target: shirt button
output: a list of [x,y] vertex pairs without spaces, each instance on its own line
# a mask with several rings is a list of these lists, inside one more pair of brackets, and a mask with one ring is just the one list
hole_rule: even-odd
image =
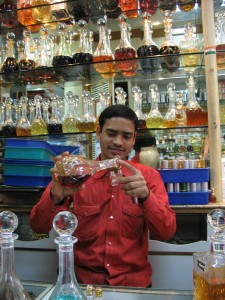
[[108,242],[109,247],[111,245],[113,244],[110,242]]
[[113,195],[110,197],[114,198],[114,195]]
[[105,265],[108,267],[111,265],[109,264]]
[[112,219],[115,217],[111,216],[108,218]]

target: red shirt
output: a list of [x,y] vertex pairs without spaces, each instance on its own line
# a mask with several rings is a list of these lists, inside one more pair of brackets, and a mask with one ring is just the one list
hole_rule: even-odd
[[[155,239],[166,240],[174,235],[176,228],[176,219],[175,214],[169,206],[167,193],[163,182],[158,171],[145,165],[129,162],[141,171],[148,185],[150,192],[149,198],[145,201],[143,205],[133,204],[130,197],[124,194],[119,185],[112,187],[109,172],[105,171],[100,171],[96,173],[86,182],[83,190],[73,194],[73,200],[66,199],[68,200],[61,206],[54,206],[50,197],[51,182],[47,187],[40,200],[32,209],[30,217],[30,221],[32,229],[37,232],[49,232],[52,228],[52,222],[55,215],[60,211],[68,209],[72,200],[73,202],[73,211],[78,219],[78,226],[74,234],[78,238],[78,242],[74,245],[74,259],[76,276],[79,283],[92,284],[106,284],[117,286],[127,286],[146,287],[151,284],[151,278],[152,270],[149,262],[147,258],[148,250],[149,230]],[[124,176],[130,175],[128,170],[122,166],[122,172]]]

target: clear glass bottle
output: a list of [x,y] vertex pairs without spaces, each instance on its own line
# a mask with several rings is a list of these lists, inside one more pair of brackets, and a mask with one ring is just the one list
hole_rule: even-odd
[[2,127],[2,135],[5,137],[15,137],[16,135],[16,126],[13,120],[12,115],[12,109],[13,99],[9,97],[8,97],[5,102],[5,118],[4,125]]
[[117,66],[120,70],[123,76],[134,76],[138,67],[138,62],[135,60],[136,56],[135,48],[131,45],[130,40],[130,28],[131,30],[129,23],[127,23],[127,18],[125,15],[121,14],[118,18],[120,24],[121,34],[121,38],[118,46],[116,47],[115,52],[115,58],[117,65]]
[[158,103],[159,97],[158,86],[155,84],[151,84],[149,87],[151,98],[151,108],[146,118],[146,124],[147,128],[156,128],[163,127],[163,117],[160,111],[159,112]]
[[31,134],[31,125],[28,119],[27,114],[27,108],[28,98],[24,96],[23,96],[21,97],[20,98],[20,102],[22,107],[22,111],[21,116],[18,120],[17,124],[16,125],[16,135],[19,136],[30,136]]
[[92,100],[92,96],[90,92],[85,90],[84,90],[82,94],[83,113],[81,117],[79,122],[77,122],[77,127],[80,132],[91,132],[95,130],[95,127],[96,119],[90,112],[90,107]]
[[224,233],[225,225],[225,211],[221,209],[214,209],[207,214],[207,222],[209,227],[213,229],[213,233],[210,238],[210,244],[211,242],[210,250],[203,252],[193,253],[193,274],[194,292],[193,290],[195,300],[220,300],[225,299],[225,237]]
[[70,91],[68,91],[66,95],[67,109],[67,113],[64,120],[62,124],[62,127],[63,133],[72,133],[77,132],[79,131],[77,125],[77,124],[80,120],[77,113],[76,107],[79,100],[79,98],[78,96],[74,96],[72,92]]
[[44,135],[48,133],[47,128],[47,126],[42,116],[41,106],[42,96],[38,95],[37,94],[34,98],[35,106],[36,111],[34,120],[32,121],[31,128],[31,135]]
[[15,300],[31,300],[29,295],[23,286],[16,272],[15,266],[14,255],[14,241],[19,237],[14,232],[18,225],[18,220],[17,216],[13,213],[9,211],[4,211],[0,213],[0,248],[1,252],[0,259],[1,257],[0,269],[1,267],[0,275],[1,273],[0,280],[0,299]]
[[60,235],[54,239],[59,248],[59,269],[57,281],[49,300],[64,300],[68,299],[73,300],[85,300],[86,298],[77,281],[76,276],[74,270],[74,258],[73,249],[74,245],[77,241],[77,238],[72,235],[78,225],[78,221],[75,215],[68,211],[62,211],[55,216],[53,220],[53,227],[55,231]]
[[176,125],[175,118],[176,120],[176,110],[175,106],[176,100],[176,87],[174,83],[169,83],[167,86],[167,92],[169,99],[169,106],[167,111],[164,117],[163,127],[169,128],[171,127],[175,127]]
[[56,96],[52,96],[51,99],[51,116],[49,121],[47,125],[47,129],[49,134],[59,134],[63,133],[62,128],[62,121],[59,116],[58,109],[58,103],[57,98]]
[[1,71],[3,80],[6,82],[13,83],[19,82],[19,68],[18,63],[15,57],[15,51],[14,47],[15,39],[15,35],[13,32],[9,32],[6,34],[7,42],[7,52],[5,61],[3,63]]
[[95,70],[103,76],[103,77],[109,75],[107,76],[111,77],[115,76],[115,71],[114,56],[110,47],[109,41],[108,38],[108,29],[106,25],[106,19],[104,18],[100,18],[97,22],[98,27],[99,31],[99,41],[96,50],[94,51],[93,60],[95,62],[94,66]]
[[172,12],[168,10],[167,9],[164,13],[164,27],[165,37],[160,49],[160,54],[165,56],[161,58],[161,67],[169,72],[174,72],[178,70],[180,65],[180,61],[178,56],[169,54],[179,54],[180,50],[178,46],[174,43],[174,40],[172,34]]
[[111,170],[116,170],[121,168],[118,162],[120,158],[119,156],[115,156],[114,158],[100,161],[90,160],[80,155],[75,155],[71,154],[68,156],[63,156],[60,160],[56,161],[55,166],[56,171],[55,176],[56,180],[58,181],[60,185],[65,186],[71,188],[79,185],[83,183],[88,179],[94,174],[99,171],[108,169]]
[[134,100],[134,110],[138,118],[138,129],[145,129],[146,127],[146,117],[144,113],[142,111],[142,92],[139,86],[134,86],[132,89],[133,96]]
[[196,2],[196,0],[177,0],[177,4],[178,8],[182,11],[186,11],[185,12],[192,10],[195,6]]
[[177,95],[176,107],[175,118],[175,126],[178,127],[186,126],[187,124],[186,108],[183,103],[183,95],[180,91]]
[[150,14],[151,15],[155,14],[156,11],[158,7],[158,0],[139,0],[139,5],[141,10]]
[[111,95],[107,92],[104,90],[103,90],[99,92],[99,108],[98,113],[95,124],[95,130],[97,129],[99,118],[100,115],[103,110],[110,105],[111,99]]
[[225,69],[225,51],[224,53],[225,47],[225,13],[223,12],[218,12],[215,14],[216,20],[216,28],[215,26],[216,39],[215,39],[217,54],[216,52],[217,68],[218,70],[222,70]]
[[136,18],[138,15],[138,0],[119,0],[119,5],[124,15],[125,15],[129,18]]
[[116,99],[116,104],[126,105],[126,103],[127,99],[126,101],[127,93],[122,89],[124,88],[118,87],[115,89]]
[[[142,19],[144,35],[143,40],[141,46],[138,47],[137,52],[137,56],[140,57],[159,55],[159,50],[157,46],[152,39],[152,35],[153,31],[151,21],[151,16],[149,13],[145,12],[142,15]],[[145,58],[147,59],[141,59],[139,62],[144,73],[153,72],[158,69],[159,69],[159,59],[149,58]]]
[[199,40],[194,33],[194,29],[192,24],[191,23],[187,23],[184,27],[185,27],[184,37],[181,41],[179,46],[180,50],[180,54],[185,54],[181,56],[181,61],[185,71],[188,73],[193,73],[198,65],[199,63],[200,58],[200,54],[195,54],[195,52],[200,52],[200,44]]

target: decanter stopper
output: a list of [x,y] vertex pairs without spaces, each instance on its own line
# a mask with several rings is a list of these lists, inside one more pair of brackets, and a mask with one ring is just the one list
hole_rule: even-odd
[[15,234],[13,234],[14,230],[17,228],[18,224],[18,219],[16,215],[12,212],[8,211],[4,211],[0,213],[0,239],[1,241],[8,237],[13,236],[15,238],[19,237]]
[[78,225],[78,221],[75,215],[67,211],[65,211],[57,214],[53,220],[53,227],[55,231],[59,234],[59,237],[54,240],[58,243],[63,242],[65,241],[65,237],[67,237],[75,242],[77,241],[77,238],[71,236],[76,229]]
[[225,211],[221,209],[215,209],[211,211],[207,214],[207,222],[209,226],[213,229],[214,233],[213,238],[217,237],[221,238],[225,229]]

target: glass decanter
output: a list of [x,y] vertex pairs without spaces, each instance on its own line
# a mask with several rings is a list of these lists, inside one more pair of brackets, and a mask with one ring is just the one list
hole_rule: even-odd
[[95,127],[96,119],[90,112],[90,107],[92,100],[92,96],[90,92],[85,90],[84,90],[82,94],[83,113],[81,117],[79,122],[77,122],[77,127],[80,132],[91,132],[95,130]]
[[60,159],[56,161],[54,168],[56,169],[56,173],[54,175],[59,184],[69,188],[77,186],[83,183],[98,171],[109,169],[110,171],[120,169],[120,166],[118,162],[120,158],[119,156],[115,156],[114,158],[100,161],[90,160],[80,155],[76,155],[70,154],[69,156],[65,156]]
[[18,60],[19,67],[21,80],[26,83],[32,83],[33,79],[35,76],[34,72],[31,71],[34,70],[36,65],[35,62],[32,57],[30,49],[31,49],[31,32],[27,30],[24,30],[23,33],[24,47],[24,51],[23,55],[20,60]]
[[104,109],[110,105],[111,99],[111,95],[107,92],[104,90],[103,90],[99,92],[99,108],[95,124],[95,130],[96,130],[98,125],[99,119],[99,117],[101,113]]
[[19,72],[18,74],[19,68],[18,63],[15,57],[15,51],[14,47],[15,39],[15,35],[13,32],[9,32],[6,34],[7,42],[7,52],[5,61],[3,63],[1,71],[3,80],[10,83],[14,83],[19,82]]
[[13,99],[9,97],[8,97],[5,102],[5,115],[6,113],[4,124],[2,127],[2,135],[6,137],[15,137],[16,135],[16,127],[14,122],[12,118],[12,109]]
[[141,10],[150,14],[151,15],[153,15],[156,11],[158,7],[158,0],[139,0],[139,5]]
[[169,72],[173,72],[177,71],[180,65],[179,57],[175,55],[169,55],[172,54],[177,54],[181,53],[179,48],[174,42],[172,34],[172,12],[167,10],[168,11],[164,11],[164,27],[165,37],[160,49],[160,54],[164,56],[162,57],[161,62],[161,67]]
[[176,4],[177,0],[158,0],[158,5],[161,11],[161,12],[170,11],[171,11],[171,12],[176,10]]
[[209,239],[211,244],[210,250],[193,254],[193,274],[194,292],[193,290],[195,300],[220,300],[225,299],[225,237],[224,233],[225,225],[225,211],[221,209],[214,209],[207,214],[207,220],[208,226],[214,231]]
[[12,212],[8,211],[4,211],[0,213],[0,242],[1,256],[0,254],[1,261],[0,266],[1,270],[0,274],[0,299],[15,300],[31,300],[29,295],[21,283],[15,269],[14,252],[14,242],[18,237],[14,232],[18,225],[18,219],[16,215]]
[[49,123],[49,110],[50,102],[49,98],[48,98],[45,97],[41,99],[41,100],[42,116],[45,123],[47,127]]
[[108,38],[108,29],[106,25],[106,19],[104,18],[100,18],[97,22],[98,27],[99,31],[99,41],[96,50],[94,51],[93,60],[95,62],[94,67],[97,72],[101,74],[101,76],[106,77],[111,77],[115,76],[115,65],[113,61],[114,60],[114,56],[110,47],[109,41]]
[[35,117],[32,122],[31,127],[31,135],[40,135],[44,134],[44,135],[48,133],[47,130],[47,126],[42,116],[41,106],[42,96],[38,95],[37,94],[34,98],[35,106]]
[[73,249],[74,245],[77,241],[77,237],[72,236],[78,225],[78,221],[75,215],[68,211],[61,211],[54,217],[53,222],[53,227],[55,231],[59,234],[59,237],[56,237],[54,241],[58,245],[59,249],[59,269],[57,281],[49,300],[85,300],[86,298],[81,289],[77,281],[76,276],[74,270],[74,258]]
[[193,75],[190,75],[187,79],[187,83],[186,81],[187,87],[187,94],[188,102],[186,106],[187,124],[187,126],[196,126],[207,125],[208,123],[208,116],[207,111],[204,111],[197,101],[195,93],[195,80]]
[[215,14],[216,20],[216,25],[215,29],[216,37],[215,41],[216,45],[216,51],[217,68],[218,70],[222,70],[225,69],[225,51],[224,53],[225,47],[225,13],[223,12],[218,12]]
[[169,128],[171,127],[175,127],[176,111],[175,107],[176,97],[176,87],[174,83],[169,83],[167,86],[167,92],[169,99],[169,106],[167,111],[164,117],[163,127]]
[[21,117],[19,118],[17,123],[16,126],[16,135],[19,136],[30,136],[31,134],[31,125],[28,119],[27,114],[27,108],[28,98],[24,96],[20,97],[20,103],[22,107]]
[[130,40],[130,26],[127,22],[127,18],[125,15],[121,14],[118,18],[120,24],[121,34],[121,38],[118,46],[116,47],[115,52],[115,58],[117,65],[118,68],[120,69],[123,76],[134,76],[138,67],[137,61],[133,59],[136,57],[136,53],[134,47],[131,45]]
[[142,111],[142,92],[139,86],[134,86],[132,89],[133,96],[134,100],[134,110],[138,118],[138,129],[145,129],[146,127],[146,117],[144,113]]
[[175,118],[175,126],[177,127],[186,126],[187,124],[186,108],[183,103],[183,95],[180,91],[177,95],[176,107]]
[[194,29],[192,24],[191,23],[187,23],[184,27],[185,27],[184,37],[181,41],[179,46],[180,50],[180,54],[185,54],[181,56],[181,61],[185,71],[188,73],[193,73],[198,65],[199,64],[200,54],[195,54],[195,52],[200,52],[200,45],[199,40],[194,33]]
[[125,15],[129,18],[134,18],[138,16],[138,0],[119,0],[119,4],[122,11],[124,15]]
[[[144,12],[142,15],[142,19],[144,34],[143,40],[141,46],[138,47],[137,52],[137,56],[140,57],[159,55],[159,50],[157,46],[152,39],[152,33],[153,33],[151,21],[151,16],[148,12]],[[145,59],[141,59],[139,62],[144,73],[153,72],[158,69],[159,69],[159,59],[147,58]]]
[[11,28],[16,25],[18,25],[17,20],[16,7],[16,3],[12,0],[2,0],[0,4],[0,17],[1,15],[0,25],[7,28]]
[[32,12],[32,9],[31,0],[20,0],[18,1],[17,2],[17,9],[18,7],[17,14],[17,18],[20,23],[25,26],[28,30],[32,32],[32,33],[37,32],[40,30],[41,25],[39,24],[38,23]]
[[78,96],[74,96],[72,92],[70,91],[68,91],[66,95],[67,109],[67,113],[64,120],[62,124],[62,127],[63,133],[71,133],[78,132],[77,124],[80,120],[80,119],[77,114],[78,109],[77,108],[76,110],[79,99],[79,97]]
[[178,8],[182,11],[186,11],[184,12],[192,10],[195,6],[196,2],[196,0],[177,0],[177,4]]
[[122,87],[118,87],[115,89],[116,99],[116,104],[126,105],[126,100],[127,94],[123,89]]
[[52,96],[51,99],[51,116],[49,121],[47,125],[47,130],[49,134],[59,134],[63,133],[62,128],[62,120],[58,112],[58,101],[57,96]]
[[156,128],[163,127],[163,117],[160,111],[159,112],[158,103],[159,97],[158,86],[155,84],[151,84],[149,87],[151,98],[151,108],[146,118],[146,124],[147,128]]

